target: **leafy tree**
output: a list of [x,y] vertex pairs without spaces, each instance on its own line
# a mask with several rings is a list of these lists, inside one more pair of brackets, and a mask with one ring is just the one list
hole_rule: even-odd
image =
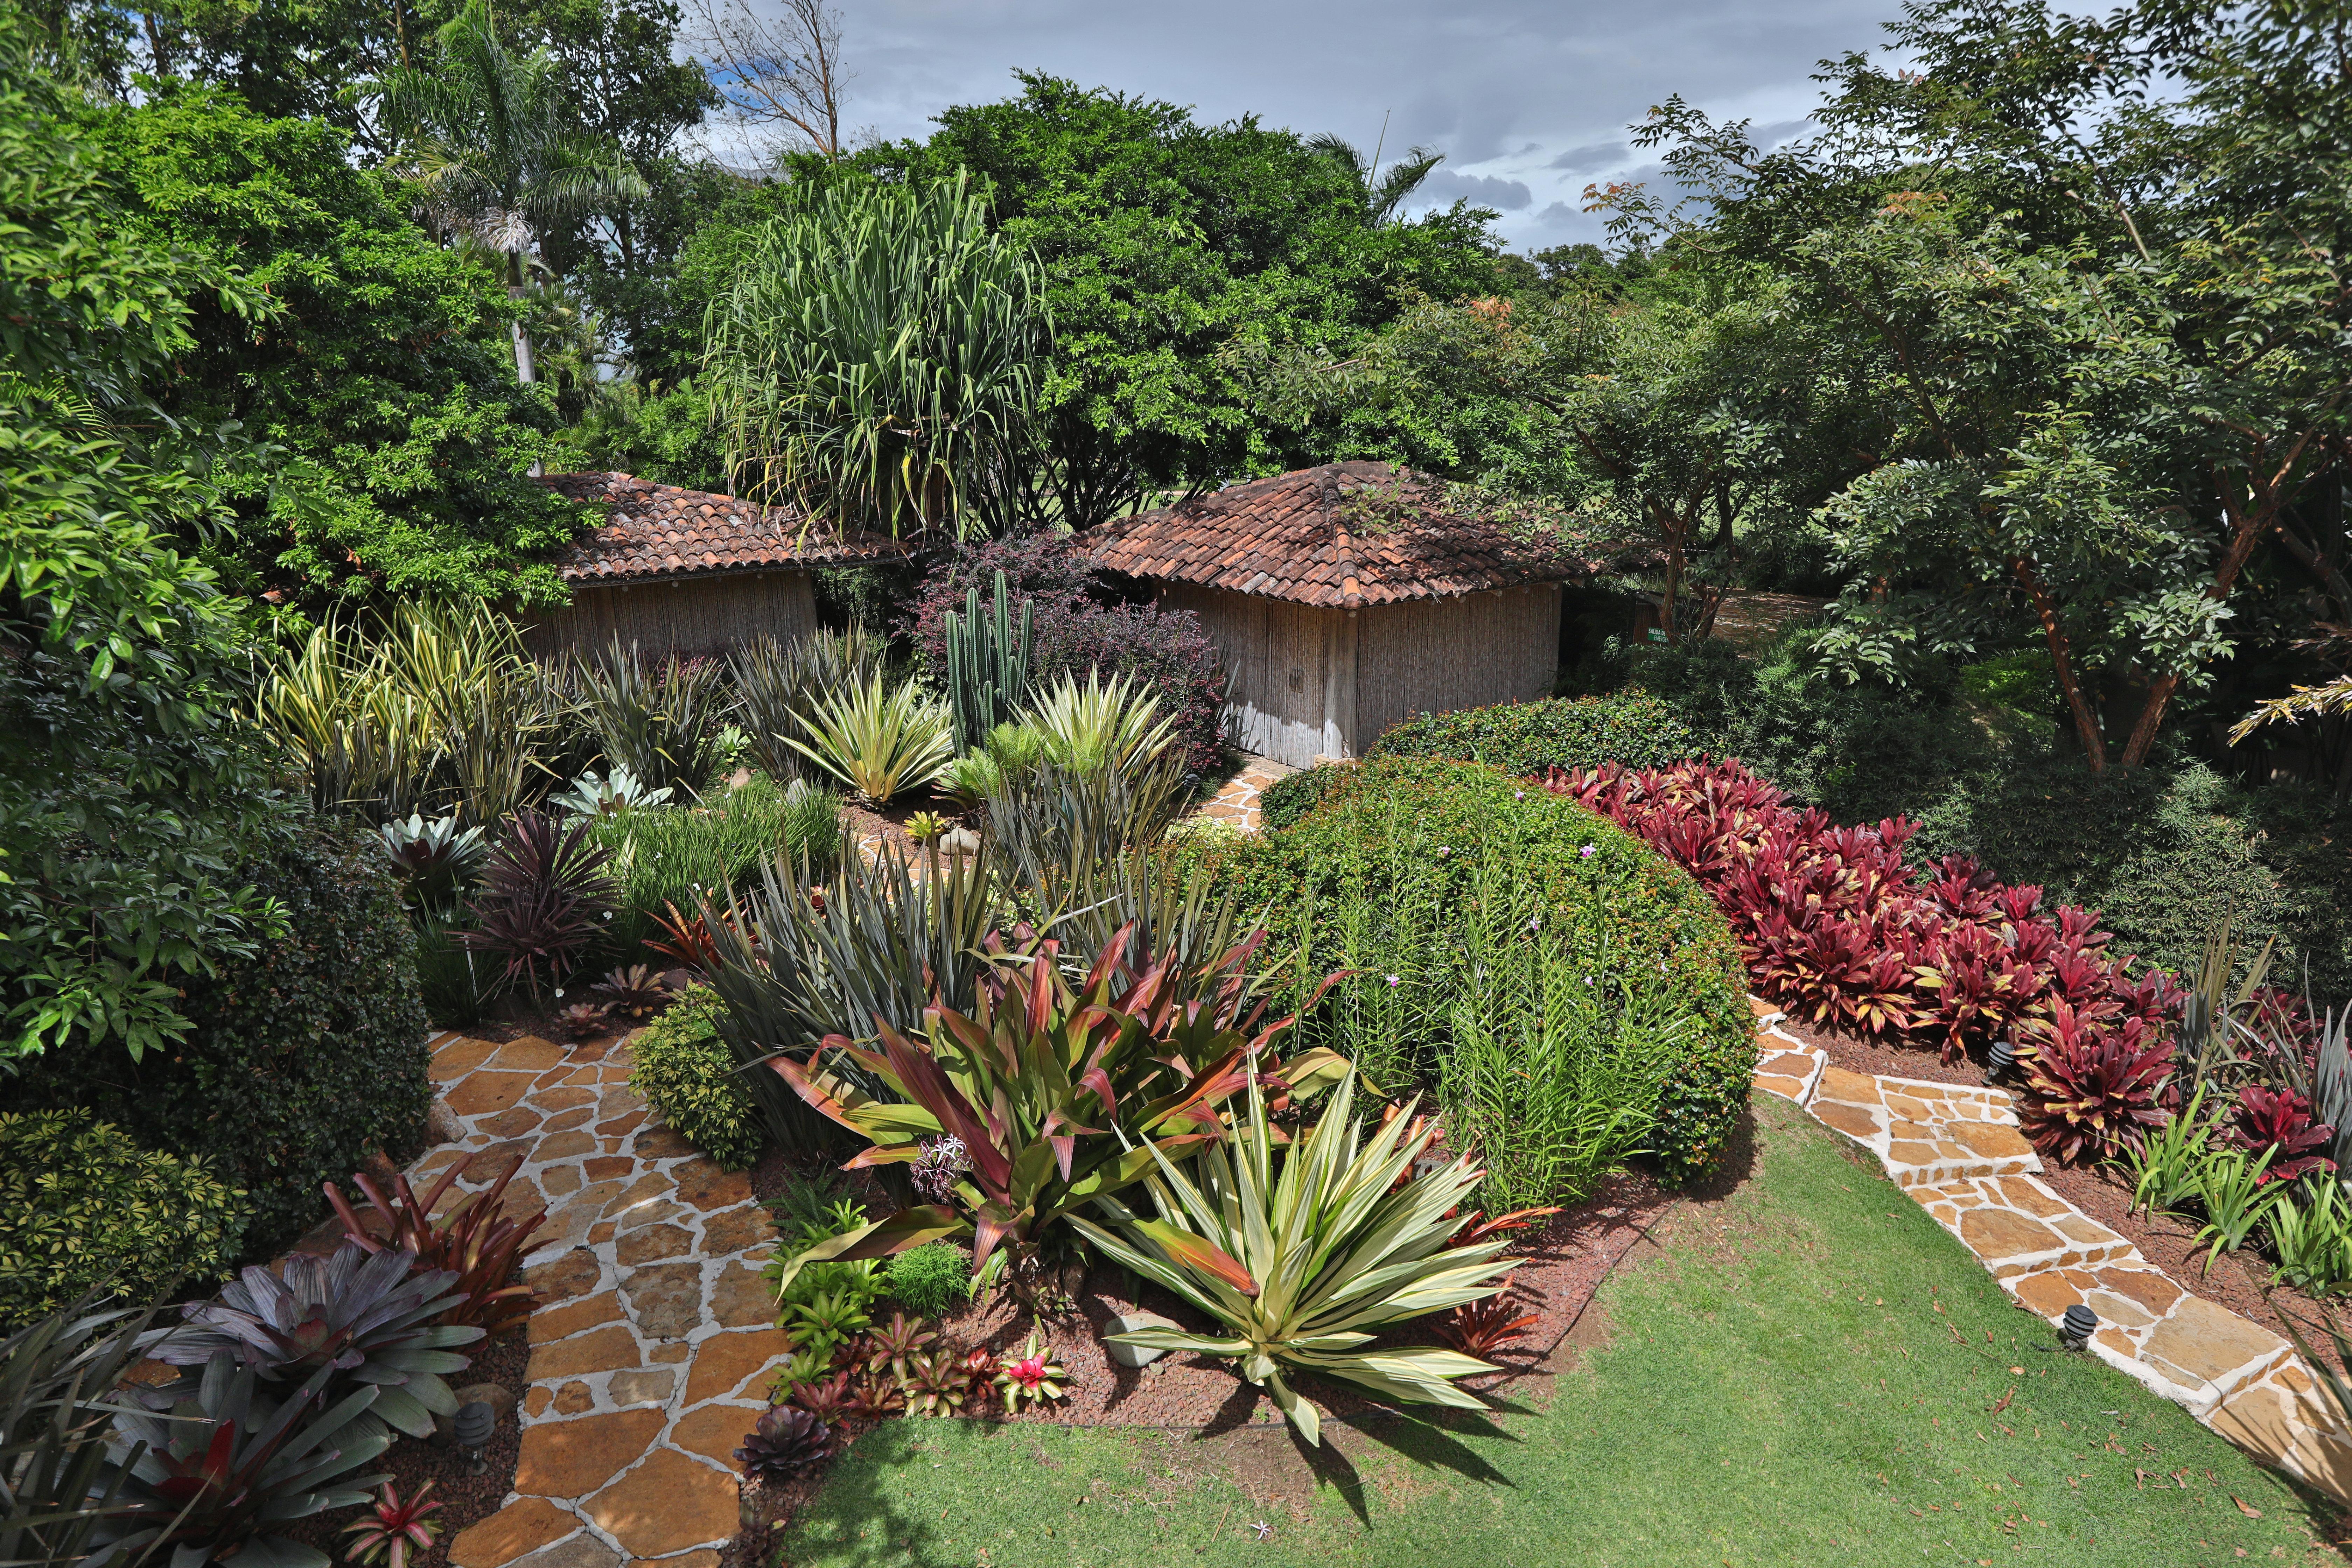
[[[519,300],[525,291],[525,259],[546,239],[613,203],[647,195],[646,184],[610,143],[579,131],[568,105],[575,90],[555,52],[544,47],[520,54],[499,38],[485,0],[468,0],[466,9],[437,34],[439,59],[431,68],[404,67],[386,79],[385,108],[411,151],[414,174],[450,226],[502,256],[508,292]],[[518,313],[510,329],[518,378],[526,383],[535,380],[530,340]]]
[[[2189,0],[2151,0],[2101,19],[2056,14],[2034,0],[1917,0],[1892,33],[1915,66],[1890,72],[1854,54],[1831,65],[1820,134],[1767,155],[1736,125],[1718,125],[1674,100],[1639,134],[1711,203],[1705,222],[1683,223],[1639,193],[1620,193],[1626,227],[1677,228],[1684,243],[1781,271],[1796,308],[1844,342],[1885,434],[1828,515],[1836,558],[1849,574],[1847,652],[1866,663],[1905,637],[1962,649],[2025,618],[2047,646],[2074,735],[2093,767],[2144,762],[2176,694],[2200,686],[2238,643],[2252,569],[2300,570],[2341,622],[2352,614],[2340,543],[2305,527],[2294,503],[2346,458],[2352,314],[2352,89],[2345,11],[2314,0],[2242,7]],[[2101,686],[2124,697],[2099,711]]]
[[797,215],[765,226],[730,294],[713,310],[710,334],[711,383],[735,467],[750,471],[754,493],[790,494],[851,524],[916,532],[971,532],[983,471],[1021,439],[1035,402],[1036,362],[1049,336],[1035,265],[1017,244],[988,231],[982,204],[962,179],[935,185],[835,184]]
[[233,420],[278,451],[273,473],[223,476],[217,490],[226,526],[190,535],[242,590],[311,600],[373,594],[458,593],[541,599],[562,595],[546,553],[576,532],[583,513],[523,477],[554,420],[546,397],[517,384],[501,341],[514,310],[488,268],[436,245],[403,211],[401,187],[384,174],[352,167],[344,134],[323,123],[259,118],[221,93],[181,90],[146,106],[101,112],[90,131],[115,203],[134,233],[228,273],[274,303],[260,321],[197,290],[177,316],[186,341],[153,384],[160,404],[176,421],[212,426]]
[[[1152,490],[1289,467],[1341,453],[1339,433],[1287,426],[1255,403],[1251,378],[1223,357],[1237,336],[1350,351],[1397,316],[1407,290],[1447,300],[1492,292],[1490,214],[1461,206],[1382,227],[1369,222],[1362,186],[1340,163],[1290,132],[1266,129],[1252,118],[1203,126],[1177,107],[1024,72],[1016,100],[947,110],[929,140],[866,150],[848,162],[888,181],[941,180],[965,168],[986,185],[993,225],[1039,258],[1056,338],[1040,388],[1040,448],[1023,471],[1033,490],[1011,502],[1013,510],[1087,527],[1136,504]],[[1384,432],[1368,432],[1355,449],[1376,455]]]
[[186,297],[197,293],[264,330],[278,309],[261,289],[223,269],[122,229],[106,202],[100,155],[73,134],[84,106],[36,63],[32,29],[12,6],[0,23],[0,202],[14,228],[0,264],[0,1062],[74,1038],[121,1042],[134,1058],[183,1037],[190,1026],[175,1006],[182,983],[273,935],[274,910],[250,889],[224,885],[242,842],[280,808],[235,712],[247,658],[241,622],[207,568],[173,546],[173,536],[218,520],[214,480],[251,468],[261,456],[234,433],[169,419],[146,394],[194,343]]

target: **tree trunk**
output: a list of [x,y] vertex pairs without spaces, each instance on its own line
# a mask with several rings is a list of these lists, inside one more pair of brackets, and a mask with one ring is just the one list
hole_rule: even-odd
[[2011,560],[2012,573],[2028,594],[2044,630],[2046,643],[2053,657],[2054,673],[2086,757],[2095,773],[2104,773],[2107,761],[2103,734],[2071,662],[2070,643],[2048,594],[2028,561],[2021,556]]
[[[525,384],[533,384],[536,378],[531,340],[522,321],[519,318],[511,325],[512,342],[519,381]],[[510,250],[507,253],[508,271],[508,286],[510,299],[520,301],[526,296],[522,281],[521,256],[519,251]],[[528,469],[530,478],[541,477],[544,472],[543,463],[535,458]]]

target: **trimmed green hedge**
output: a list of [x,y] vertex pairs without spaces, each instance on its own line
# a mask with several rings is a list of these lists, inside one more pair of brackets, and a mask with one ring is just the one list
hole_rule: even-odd
[[137,1304],[167,1294],[185,1279],[225,1273],[245,1220],[247,1194],[218,1180],[205,1162],[142,1149],[121,1131],[79,1110],[0,1114],[0,1332],[70,1306],[95,1288]]
[[251,1196],[240,1257],[268,1258],[326,1215],[321,1183],[346,1180],[378,1150],[400,1164],[421,1149],[430,1100],[428,1022],[420,996],[415,935],[383,855],[366,837],[305,824],[256,851],[233,874],[282,904],[287,933],[248,959],[223,963],[215,974],[189,981],[182,1008],[195,1026],[180,1044],[132,1064],[118,1044],[72,1044],[25,1063],[21,1083],[26,1107],[81,1108],[121,1128],[144,1147],[201,1158]]
[[764,1146],[764,1129],[754,1101],[737,1073],[735,1061],[714,1020],[725,1010],[718,992],[698,984],[631,1039],[631,1087],[645,1098],[655,1115],[729,1171],[745,1170],[757,1161]]
[[1397,1098],[1433,1080],[1432,1052],[1444,1050],[1451,996],[1476,980],[1447,963],[1443,942],[1425,940],[1465,899],[1480,853],[1499,847],[1522,861],[1520,888],[1543,900],[1546,932],[1591,957],[1599,984],[1623,996],[1685,1006],[1701,1021],[1697,1045],[1666,1083],[1653,1147],[1659,1170],[1675,1181],[1701,1175],[1720,1159],[1747,1101],[1757,1050],[1738,951],[1713,900],[1683,871],[1606,820],[1486,766],[1444,760],[1387,757],[1333,771],[1320,806],[1297,824],[1249,840],[1182,842],[1170,850],[1178,865],[1203,864],[1253,911],[1262,910],[1270,936],[1269,961],[1286,973],[1276,1006],[1297,1001],[1331,969],[1356,968],[1303,1030],[1360,1062],[1381,1089]]
[[1512,775],[1540,774],[1549,766],[1591,768],[1609,761],[1633,767],[1660,766],[1701,754],[1709,749],[1703,738],[1665,703],[1641,691],[1631,690],[1605,695],[1516,703],[1411,718],[1390,728],[1368,749],[1367,757],[1423,756],[1486,763]]

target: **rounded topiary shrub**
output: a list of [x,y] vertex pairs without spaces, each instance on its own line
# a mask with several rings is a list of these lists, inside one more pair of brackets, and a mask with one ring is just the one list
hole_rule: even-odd
[[1462,1027],[1496,983],[1472,958],[1474,916],[1507,901],[1514,929],[1482,933],[1494,952],[1496,938],[1556,943],[1572,977],[1590,986],[1599,1014],[1671,1025],[1674,1057],[1638,1144],[1672,1180],[1700,1175],[1720,1159],[1747,1101],[1757,1050],[1738,950],[1720,912],[1686,873],[1606,820],[1489,766],[1394,756],[1337,771],[1318,808],[1291,826],[1236,843],[1178,846],[1172,855],[1209,866],[1244,909],[1265,911],[1268,961],[1280,973],[1276,1007],[1304,1000],[1328,973],[1352,970],[1303,1025],[1300,1041],[1330,1045],[1350,1058],[1390,1099],[1439,1089]]
[[71,1305],[94,1289],[134,1304],[166,1295],[185,1279],[211,1279],[226,1271],[246,1216],[246,1194],[218,1179],[206,1163],[141,1148],[124,1132],[78,1110],[0,1114],[0,1332]]
[[764,1130],[756,1105],[736,1070],[735,1059],[715,1025],[725,1005],[716,990],[698,984],[631,1039],[631,1086],[645,1098],[654,1114],[729,1171],[745,1170],[757,1161],[764,1144]]
[[1541,774],[1548,767],[1591,768],[1609,761],[1637,768],[1661,766],[1700,754],[1709,749],[1701,737],[1665,703],[1637,689],[1604,695],[1507,704],[1412,718],[1389,728],[1370,748],[1367,756],[1421,756],[1482,762],[1515,775]]
[[399,1163],[421,1148],[430,1100],[428,1022],[420,996],[415,933],[382,852],[362,836],[309,823],[279,831],[233,873],[279,903],[285,932],[249,958],[222,960],[215,975],[189,980],[182,1009],[194,1026],[183,1040],[132,1063],[118,1043],[63,1047],[25,1065],[26,1104],[87,1110],[130,1133],[142,1146],[200,1158],[250,1195],[239,1256],[261,1258],[280,1250],[327,1214],[320,1184],[345,1180],[379,1150]]

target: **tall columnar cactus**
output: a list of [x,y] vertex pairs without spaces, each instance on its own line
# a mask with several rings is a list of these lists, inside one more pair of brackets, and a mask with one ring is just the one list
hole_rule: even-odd
[[944,617],[946,671],[957,755],[963,755],[982,742],[996,725],[1014,720],[1027,698],[1030,660],[1034,647],[1034,605],[1025,599],[1022,605],[1017,638],[1013,629],[1006,575],[1000,570],[994,574],[992,613],[983,619],[978,587],[969,590],[963,614],[949,611]]

